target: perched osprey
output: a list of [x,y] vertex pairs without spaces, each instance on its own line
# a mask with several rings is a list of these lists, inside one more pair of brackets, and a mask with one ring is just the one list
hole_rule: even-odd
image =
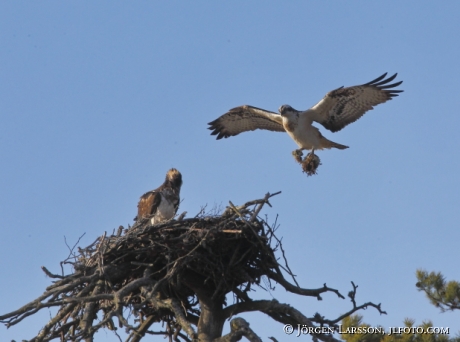
[[134,219],[140,221],[142,218],[151,217],[151,224],[155,224],[173,218],[177,212],[180,200],[180,190],[182,183],[182,174],[177,170],[173,168],[167,172],[165,181],[161,186],[156,189],[143,194],[140,198],[138,205],[138,216]]
[[374,80],[365,84],[346,88],[342,87],[329,92],[321,101],[311,108],[304,111],[298,111],[287,105],[282,105],[279,109],[279,114],[254,107],[246,105],[234,108],[208,124],[212,135],[217,135],[217,139],[226,138],[247,131],[259,129],[281,132],[287,132],[300,148],[293,152],[302,154],[302,150],[318,150],[334,148],[345,149],[349,147],[326,139],[317,128],[312,125],[313,121],[321,124],[327,129],[333,132],[337,132],[349,124],[359,119],[363,114],[377,105],[390,100],[404,90],[397,90],[391,89],[401,85],[402,81],[391,84],[388,84],[396,78],[397,74],[385,79],[387,72]]

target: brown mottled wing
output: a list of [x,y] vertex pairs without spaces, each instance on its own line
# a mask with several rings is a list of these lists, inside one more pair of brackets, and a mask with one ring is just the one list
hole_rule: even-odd
[[312,119],[321,124],[326,128],[333,132],[339,131],[347,125],[357,120],[376,105],[383,103],[398,95],[402,90],[398,90],[390,89],[400,85],[402,81],[391,84],[387,84],[396,78],[397,74],[385,79],[387,72],[381,76],[370,82],[362,85],[349,87],[345,88],[341,87],[328,93],[321,101],[311,108],[315,113]]
[[161,201],[161,195],[159,192],[155,191],[150,191],[141,196],[141,197],[138,204],[138,214],[137,219],[139,220],[143,218],[151,215],[155,213]]
[[258,129],[262,129],[279,132],[285,132],[282,123],[282,118],[279,114],[254,107],[246,105],[238,107],[232,109],[215,120],[209,123],[210,127],[207,128],[213,131],[210,135],[217,135],[217,139],[226,138],[237,135],[242,132],[251,131]]

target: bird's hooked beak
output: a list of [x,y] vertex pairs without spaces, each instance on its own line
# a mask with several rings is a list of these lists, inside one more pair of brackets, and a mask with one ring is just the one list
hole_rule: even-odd
[[281,116],[285,116],[289,110],[292,110],[292,107],[288,105],[284,105],[280,106],[278,110],[281,115]]

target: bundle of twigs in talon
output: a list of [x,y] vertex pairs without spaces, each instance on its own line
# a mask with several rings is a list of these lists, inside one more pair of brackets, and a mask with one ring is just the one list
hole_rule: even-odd
[[313,151],[307,154],[307,156],[303,159],[302,160],[303,154],[302,150],[293,150],[292,154],[297,162],[301,164],[303,172],[308,174],[307,175],[307,176],[311,176],[317,174],[317,169],[321,164],[320,159]]
[[311,176],[317,174],[316,170],[321,164],[320,159],[314,152],[310,152],[301,163],[303,172],[307,173],[308,176]]
[[[275,193],[266,195],[263,199],[252,201],[240,206],[229,205],[221,215],[207,215],[202,212],[194,218],[167,221],[152,226],[149,219],[144,219],[128,229],[121,227],[111,235],[104,234],[86,248],[72,248],[69,257],[60,264],[70,264],[73,268],[73,273],[66,275],[53,274],[42,266],[43,271],[55,281],[41,296],[17,310],[0,316],[0,321],[11,327],[44,308],[56,308],[51,318],[37,335],[28,341],[37,342],[57,339],[61,341],[93,341],[94,336],[100,329],[108,328],[121,339],[116,329],[125,328],[128,342],[139,342],[146,334],[168,336],[170,341],[212,341],[216,342],[235,341],[244,336],[251,341],[261,341],[243,318],[234,318],[231,323],[231,333],[221,337],[224,321],[244,312],[261,311],[280,323],[312,327],[316,324],[335,327],[343,315],[332,321],[318,314],[309,319],[290,305],[280,303],[275,300],[252,300],[249,295],[255,285],[273,290],[271,282],[275,281],[288,291],[300,295],[321,298],[322,293],[333,292],[340,298],[345,298],[337,290],[324,286],[314,289],[300,288],[288,265],[281,242],[275,235],[276,223],[271,226],[258,216],[261,209]],[[358,307],[354,300],[357,286],[353,285],[352,308],[345,316],[371,305],[383,313],[379,306],[368,302]],[[326,341],[336,340],[330,334],[312,333],[316,338]],[[275,254],[277,248],[281,251],[284,265],[279,264]],[[227,303],[228,293],[233,295],[233,303]],[[292,277],[293,283],[284,278],[284,273]],[[156,330],[151,330],[155,322],[160,322]]]

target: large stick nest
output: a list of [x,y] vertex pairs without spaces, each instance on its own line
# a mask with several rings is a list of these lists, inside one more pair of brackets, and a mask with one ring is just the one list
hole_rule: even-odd
[[[146,333],[168,336],[170,341],[195,341],[204,330],[211,334],[210,326],[203,317],[218,317],[212,325],[222,325],[224,321],[240,313],[252,311],[262,312],[281,323],[312,328],[320,326],[336,327],[341,319],[370,306],[385,314],[378,305],[368,302],[358,306],[355,301],[357,287],[352,281],[353,289],[348,295],[352,303],[352,309],[334,319],[328,319],[317,313],[312,317],[307,317],[289,305],[280,303],[275,300],[252,300],[249,295],[254,286],[267,287],[272,290],[271,281],[280,284],[285,290],[299,295],[315,297],[320,301],[322,293],[333,292],[340,298],[345,298],[338,290],[324,286],[314,289],[301,288],[290,269],[280,240],[275,236],[276,222],[271,226],[258,216],[262,208],[274,194],[267,194],[263,199],[252,201],[237,207],[231,203],[221,215],[204,214],[204,210],[194,218],[172,220],[154,225],[147,218],[126,229],[121,227],[110,235],[104,234],[86,248],[70,248],[70,255],[60,265],[70,264],[74,271],[67,275],[56,275],[42,267],[43,271],[55,280],[40,297],[12,312],[0,316],[0,321],[9,327],[45,308],[58,308],[50,320],[30,342],[38,342],[51,340],[92,342],[95,333],[105,327],[111,330],[118,336],[113,318],[118,318],[118,327],[124,327],[129,335],[126,342],[139,342]],[[260,341],[243,319],[235,318],[231,324],[232,332],[222,337],[215,330],[212,334],[215,342],[235,341],[244,336],[252,341]],[[313,337],[326,341],[334,340],[331,334],[312,333]],[[156,322],[162,322],[163,331],[148,330]],[[274,252],[280,249],[285,265],[279,264]],[[228,293],[233,295],[233,303],[227,304]],[[285,279],[283,273],[291,277],[294,284]]]
[[[53,274],[44,267],[41,267],[47,275],[58,280],[48,287],[43,295],[23,307],[0,318],[8,326],[16,324],[26,317],[45,307],[59,306],[58,312],[32,341],[48,341],[54,339],[78,341],[90,337],[102,326],[114,330],[113,317],[118,317],[119,325],[137,333],[143,327],[142,323],[148,318],[150,323],[163,321],[171,325],[170,329],[179,333],[182,328],[190,337],[196,333],[188,322],[196,323],[200,313],[196,292],[203,292],[220,305],[225,305],[226,295],[233,291],[235,302],[248,300],[248,293],[253,285],[260,285],[261,277],[278,266],[274,253],[278,245],[271,247],[274,230],[257,216],[264,204],[270,205],[267,199],[276,194],[266,194],[264,199],[252,201],[238,207],[232,204],[220,215],[206,215],[203,211],[194,218],[173,220],[153,225],[147,217],[128,229],[121,227],[109,237],[106,233],[86,248],[72,248],[69,257],[60,264],[71,264],[75,272],[65,276]],[[140,325],[133,326],[126,318],[123,308],[128,308]],[[98,317],[100,323],[92,324]],[[132,341],[138,341],[134,334]],[[183,339],[187,340],[186,336],[181,334]]]
[[[80,254],[73,265],[78,274],[91,275],[95,273],[103,273],[105,269],[117,268],[117,275],[111,278],[111,291],[117,290],[136,279],[142,278],[147,275],[154,281],[163,281],[160,292],[167,298],[176,297],[189,309],[194,305],[187,298],[194,295],[194,291],[183,284],[192,281],[213,292],[212,298],[223,298],[226,294],[244,283],[259,284],[261,276],[277,265],[270,243],[272,235],[265,235],[264,222],[255,217],[251,219],[248,215],[254,213],[243,207],[238,208],[228,208],[221,216],[202,216],[157,224],[152,226],[147,218],[127,231],[121,227],[118,233],[109,237],[103,236],[92,246],[80,250]],[[133,296],[129,299],[131,304],[138,304],[141,297]],[[142,307],[142,311],[149,311],[148,307]]]

